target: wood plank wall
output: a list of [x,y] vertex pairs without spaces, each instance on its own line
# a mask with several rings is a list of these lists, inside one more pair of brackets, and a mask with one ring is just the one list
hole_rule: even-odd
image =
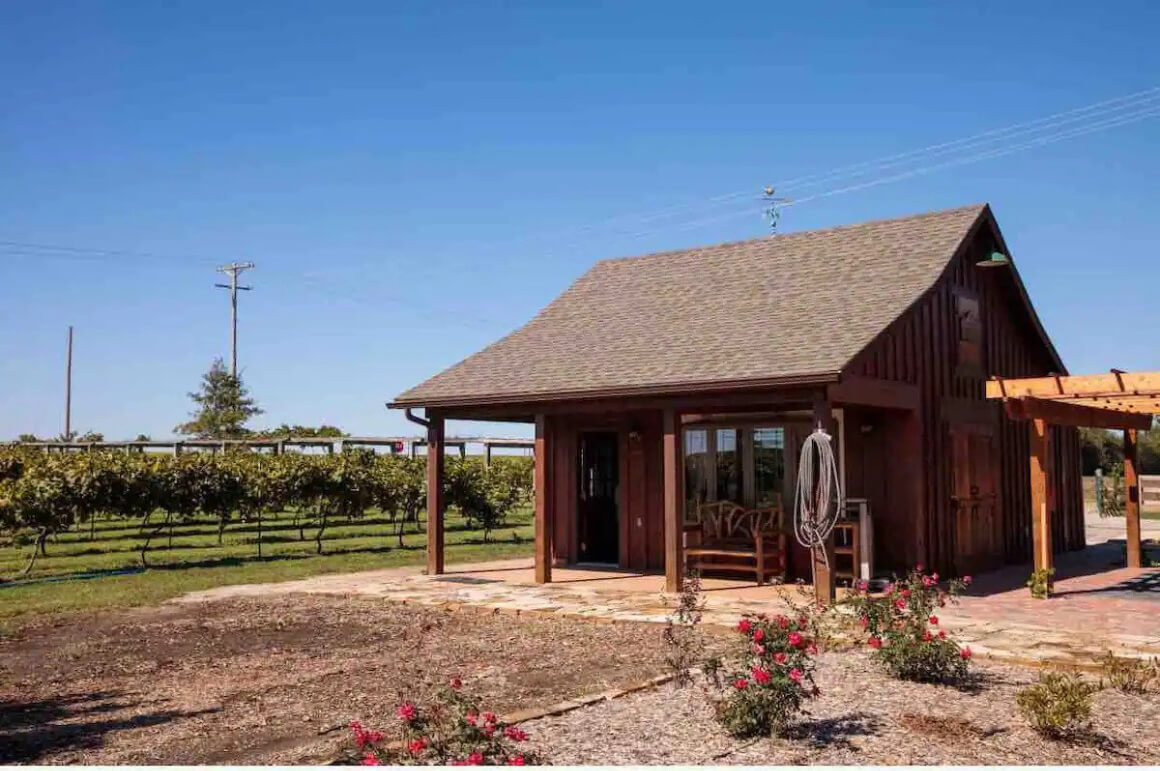
[[[952,450],[946,421],[960,419],[963,403],[980,402],[978,412],[993,410],[992,423],[999,439],[1002,534],[1005,563],[1025,562],[1030,556],[1029,438],[1027,424],[1008,419],[997,403],[984,400],[986,378],[992,374],[1008,377],[1043,376],[1054,370],[1049,354],[1034,329],[1006,268],[979,269],[974,264],[999,246],[986,222],[982,224],[969,248],[951,266],[930,293],[880,335],[847,369],[847,373],[917,384],[922,392],[923,455],[925,468],[926,562],[946,572],[952,568],[954,552]],[[1084,536],[1078,433],[1074,428],[1053,427],[1051,434],[1054,465],[1053,498],[1055,505],[1053,535],[1057,551],[1083,548]],[[964,289],[979,299],[983,333],[983,367],[976,373],[965,373],[957,366],[958,323],[954,297]]]

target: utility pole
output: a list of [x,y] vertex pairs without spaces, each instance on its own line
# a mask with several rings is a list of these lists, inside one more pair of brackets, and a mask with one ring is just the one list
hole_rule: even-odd
[[73,327],[71,324],[68,328],[66,364],[66,398],[64,428],[64,437],[66,441],[71,441],[71,389],[73,346]]
[[250,262],[241,263],[235,262],[229,265],[218,267],[218,272],[229,274],[230,278],[230,284],[215,284],[216,287],[230,290],[231,300],[231,374],[236,379],[238,374],[237,367],[237,294],[238,290],[250,291],[252,286],[238,286],[238,276],[244,271],[255,267],[254,263]]

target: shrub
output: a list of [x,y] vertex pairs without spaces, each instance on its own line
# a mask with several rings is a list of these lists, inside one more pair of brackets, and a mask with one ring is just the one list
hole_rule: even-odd
[[945,586],[940,584],[938,574],[924,572],[921,566],[916,566],[905,579],[895,581],[880,595],[870,595],[864,582],[859,585],[857,593],[849,601],[859,618],[873,656],[896,678],[920,682],[957,683],[967,678],[970,648],[961,647],[940,628],[937,610],[954,601],[970,582],[970,577],[948,581]]
[[1035,569],[1026,583],[1030,591],[1032,597],[1038,599],[1048,599],[1051,593],[1052,580],[1054,576],[1055,572],[1054,568]]
[[704,642],[697,627],[701,620],[704,606],[700,576],[697,571],[692,571],[684,576],[676,610],[666,621],[663,637],[666,648],[666,661],[674,677],[674,683],[681,688],[692,683],[691,669],[702,656],[704,649]]
[[397,708],[398,734],[391,738],[383,732],[365,729],[358,721],[350,724],[356,749],[360,752],[363,765],[523,765],[536,762],[535,756],[519,749],[518,745],[528,739],[527,734],[516,726],[504,724],[493,713],[480,710],[480,698],[464,693],[459,679],[453,679],[448,687],[441,689],[432,704],[422,707],[406,701]]
[[1046,737],[1054,739],[1074,739],[1089,731],[1092,708],[1092,694],[1099,688],[1073,673],[1047,672],[1041,674],[1038,682],[1020,691],[1017,697],[1017,704],[1022,715],[1037,732]]
[[819,694],[813,675],[816,646],[808,636],[808,618],[791,619],[785,616],[770,618],[760,615],[743,617],[736,628],[744,639],[745,649],[740,658],[741,668],[722,678],[719,671],[714,670],[718,687],[726,693],[714,705],[718,720],[732,736],[749,737],[781,733],[794,716],[802,711],[804,701]]
[[1117,657],[1109,650],[1101,661],[1103,669],[1102,687],[1106,676],[1108,685],[1124,693],[1131,694],[1143,694],[1160,685],[1160,658],[1149,661]]

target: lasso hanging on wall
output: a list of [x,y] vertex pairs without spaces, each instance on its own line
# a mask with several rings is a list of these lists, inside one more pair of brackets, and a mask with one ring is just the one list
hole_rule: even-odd
[[799,544],[814,551],[820,551],[824,562],[829,568],[828,557],[824,547],[844,507],[844,498],[831,436],[819,427],[805,439],[800,456],[794,510],[794,533]]

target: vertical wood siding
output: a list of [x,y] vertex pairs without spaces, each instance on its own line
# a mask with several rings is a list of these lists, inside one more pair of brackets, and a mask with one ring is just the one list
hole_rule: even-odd
[[[914,384],[920,388],[926,518],[925,555],[919,556],[942,571],[952,570],[956,545],[952,503],[953,468],[949,426],[962,419],[961,410],[951,410],[951,402],[981,405],[973,412],[987,415],[1000,452],[998,481],[1002,562],[1026,562],[1030,554],[1029,441],[1027,423],[1009,420],[998,404],[984,399],[987,376],[1022,377],[1047,375],[1054,368],[1048,351],[1037,334],[1006,268],[979,269],[974,264],[999,246],[985,221],[964,253],[951,264],[941,280],[923,299],[875,339],[847,368],[847,373]],[[1053,427],[1051,431],[1053,468],[1053,535],[1056,551],[1083,548],[1084,540],[1078,433],[1075,428]],[[959,368],[956,293],[964,291],[978,298],[983,332],[981,370],[968,374]]]

